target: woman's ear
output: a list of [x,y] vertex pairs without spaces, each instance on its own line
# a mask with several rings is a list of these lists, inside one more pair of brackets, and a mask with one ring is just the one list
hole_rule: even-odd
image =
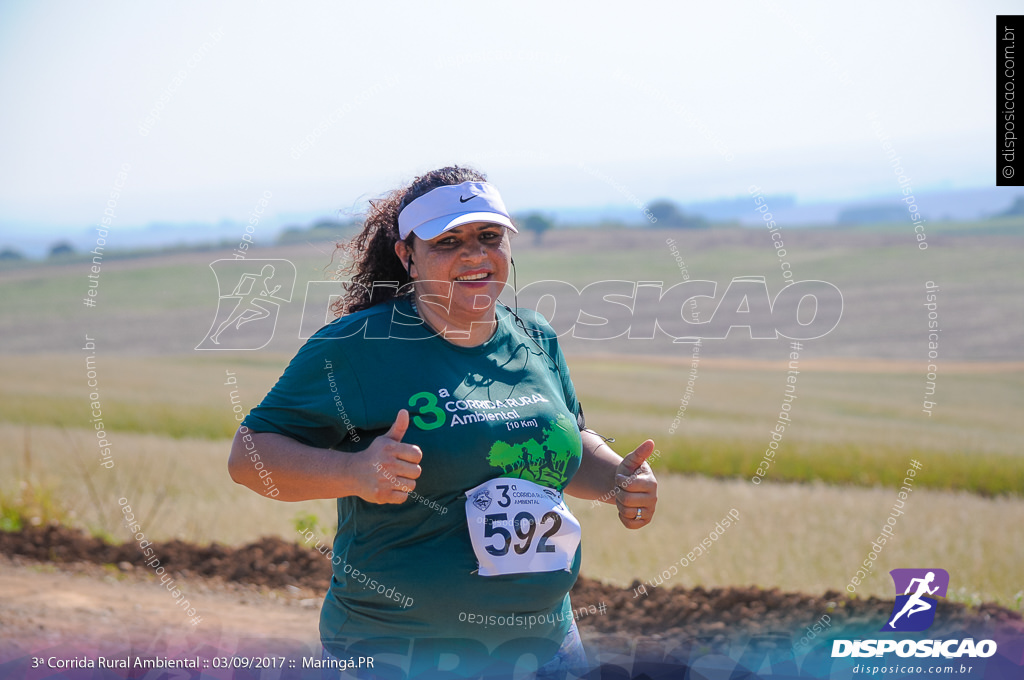
[[411,267],[413,264],[411,250],[404,241],[399,240],[395,242],[395,251],[396,255],[399,259],[409,275],[412,279],[411,271]]

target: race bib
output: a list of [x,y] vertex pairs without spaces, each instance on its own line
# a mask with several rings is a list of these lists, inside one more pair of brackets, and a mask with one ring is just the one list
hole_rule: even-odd
[[467,491],[466,514],[471,541],[479,564],[479,574],[483,576],[553,571],[570,571],[575,554],[581,539],[580,524],[564,503],[560,492],[526,480],[507,478],[495,478]]

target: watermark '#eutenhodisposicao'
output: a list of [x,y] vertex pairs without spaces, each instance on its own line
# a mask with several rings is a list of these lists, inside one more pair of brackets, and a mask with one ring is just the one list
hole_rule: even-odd
[[[518,615],[514,614],[502,615],[489,615],[461,612],[458,617],[459,621],[489,627],[520,627],[531,629],[535,625],[545,624],[550,625],[556,622],[565,621],[565,613],[561,611],[557,614],[539,615]],[[570,619],[579,620],[588,616],[597,614],[604,615],[607,609],[606,603],[602,601],[597,605],[584,606],[570,610]]]
[[913,489],[913,478],[922,467],[921,463],[912,459],[906,473],[905,479],[890,513],[881,529],[881,534],[871,543],[871,549],[862,564],[850,581],[846,588],[850,593],[854,593],[861,582],[868,574],[873,573],[872,567],[888,541],[894,539],[894,529],[898,517],[904,514],[903,508],[909,494]]
[[96,307],[99,288],[99,278],[102,268],[103,254],[108,234],[108,230],[116,216],[115,212],[121,192],[127,179],[127,174],[131,167],[129,163],[123,163],[115,177],[113,187],[107,200],[104,215],[96,229],[97,235],[94,249],[88,253],[93,255],[90,272],[87,276],[89,287],[83,300],[83,304],[88,307]]
[[151,541],[147,540],[127,498],[122,497],[118,500],[124,519],[124,525],[133,534],[139,550],[143,554],[146,565],[150,567],[175,600],[177,605],[183,609],[188,617],[192,619],[192,625],[196,626],[202,621],[201,616],[196,615],[196,610],[184,596],[178,587],[174,586],[175,580],[165,573],[165,569],[161,564],[152,547]]
[[886,153],[889,163],[892,168],[903,196],[901,200],[907,205],[908,212],[912,222],[919,250],[926,250],[928,246],[924,224],[927,220],[923,217],[914,197],[910,183],[911,179],[906,175],[902,165],[902,157],[898,155],[890,142],[889,137],[882,128],[875,112],[871,112],[867,116],[871,123],[871,127],[878,140],[882,142],[882,148]]
[[770,432],[770,440],[761,460],[751,479],[752,484],[759,484],[774,461],[775,454],[779,446],[787,427],[793,424],[790,415],[793,400],[797,399],[796,389],[797,377],[799,373],[799,351],[803,349],[802,343],[792,342],[791,347],[790,358],[783,399],[775,426]]
[[935,282],[928,280],[925,284],[925,301],[924,305],[927,311],[928,340],[927,344],[928,350],[927,354],[929,362],[926,368],[926,378],[922,411],[931,418],[933,408],[938,404],[928,398],[935,396],[937,374],[938,368],[936,363],[938,355],[940,329],[938,320],[937,307],[937,295],[939,288]]
[[[689,374],[683,396],[680,399],[680,405],[674,418],[668,429],[668,434],[674,434],[684,418],[689,405],[694,395],[695,383],[697,379],[702,345],[701,338],[687,339],[692,345],[692,351]],[[669,246],[670,253],[679,267],[681,276],[684,282],[690,280],[688,268],[677,247],[674,239],[668,238],[665,243]],[[690,321],[695,324],[699,323],[699,313],[696,298],[690,298],[689,303]]]

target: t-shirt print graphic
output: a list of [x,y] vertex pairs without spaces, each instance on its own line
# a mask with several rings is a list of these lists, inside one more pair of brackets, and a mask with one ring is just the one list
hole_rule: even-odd
[[574,439],[579,436],[574,423],[562,414],[558,414],[556,419],[551,421],[535,436],[524,441],[514,442],[498,440],[491,446],[487,460],[492,467],[501,468],[503,476],[527,480],[545,486],[561,488],[565,485],[565,475],[574,447]]

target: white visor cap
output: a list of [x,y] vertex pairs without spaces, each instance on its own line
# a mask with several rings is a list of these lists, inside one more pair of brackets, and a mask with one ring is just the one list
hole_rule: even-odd
[[400,238],[404,240],[412,231],[422,240],[430,240],[455,227],[474,222],[486,222],[502,225],[517,233],[496,187],[489,183],[468,181],[457,185],[448,185],[436,188],[412,201],[400,213],[398,218]]

